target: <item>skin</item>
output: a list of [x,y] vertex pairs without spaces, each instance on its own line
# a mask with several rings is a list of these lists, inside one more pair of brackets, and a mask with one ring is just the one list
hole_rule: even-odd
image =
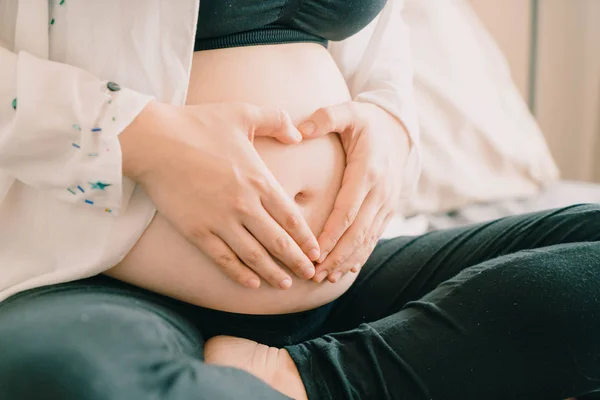
[[[308,279],[313,276],[296,276],[287,269],[282,269],[292,280],[291,287],[283,291],[264,278],[259,288],[249,289],[232,280],[206,253],[185,239],[168,214],[159,208],[159,212],[138,242],[121,263],[106,273],[111,276],[190,303],[231,312],[258,314],[288,313],[313,308],[331,301],[345,292],[357,275],[351,272],[337,283],[319,284]],[[317,44],[291,44],[283,46],[259,46],[199,52],[194,55],[187,104],[204,106],[220,102],[240,102],[284,110],[296,125],[321,107],[347,102],[350,98],[345,82],[326,50]],[[341,185],[345,162],[344,151],[338,134],[331,133],[293,145],[281,143],[272,138],[258,137],[248,145],[252,146],[316,237],[320,233],[333,208],[334,202]],[[215,191],[196,203],[200,204],[210,196],[220,202],[229,188],[220,184],[223,178],[215,179],[208,175],[196,178],[202,187],[197,190],[214,187]],[[205,133],[188,132],[189,137],[199,137]],[[215,209],[212,214],[227,212]],[[194,172],[192,168],[179,174]],[[204,207],[194,206],[200,213]],[[172,159],[181,158],[173,153]],[[245,65],[241,74],[240,65]],[[165,196],[174,197],[167,192]]]
[[[317,44],[290,44],[214,50],[196,53],[194,57],[187,104],[202,108],[217,102],[243,102],[263,107],[284,109],[295,124],[300,124],[306,138],[301,144],[283,145],[266,138],[257,138],[253,143],[259,156],[281,186],[286,188],[288,200],[296,203],[301,215],[319,241],[323,251],[316,272],[296,255],[288,244],[249,251],[242,250],[244,239],[256,245],[282,242],[265,234],[270,227],[259,219],[268,219],[274,213],[251,213],[247,210],[253,199],[239,201],[239,196],[229,192],[244,186],[245,181],[226,180],[230,177],[210,164],[178,169],[176,164],[166,169],[170,175],[157,184],[155,177],[166,173],[163,165],[181,160],[181,151],[173,151],[160,158],[160,167],[142,181],[160,212],[128,256],[107,275],[198,305],[232,312],[262,314],[295,312],[316,307],[339,297],[354,281],[357,272],[370,254],[396,204],[408,140],[400,122],[377,106],[351,102],[345,82],[326,50]],[[180,176],[187,176],[186,183],[195,186],[194,194],[200,193],[194,212],[203,217],[211,201],[226,204],[228,199],[234,205],[233,209],[255,217],[253,221],[242,222],[242,230],[222,220],[208,231],[218,232],[243,263],[258,275],[243,277],[239,273],[227,274],[255,289],[249,281],[259,275],[274,287],[287,288],[285,294],[266,285],[250,291],[225,278],[228,269],[218,264],[224,258],[211,256],[210,251],[216,252],[209,235],[190,234],[178,219],[189,221],[196,215],[185,215],[187,204],[168,204],[187,200],[189,195],[181,191]],[[183,140],[197,140],[202,151],[206,149],[208,139],[221,140],[222,134],[179,128],[175,110],[148,127],[158,126],[184,136]],[[241,136],[214,149],[224,151],[244,145]],[[274,272],[277,259],[287,266],[295,266],[296,280],[284,269]],[[208,217],[230,215],[218,203]],[[214,156],[205,152],[196,154],[196,162],[205,162]],[[253,166],[239,166],[241,174]],[[328,275],[329,283],[316,285]],[[212,172],[202,176],[202,167]],[[347,155],[347,168],[343,162],[343,154]],[[314,282],[304,280],[314,276]]]
[[[273,286],[287,288],[292,284],[289,275],[266,254],[270,251],[277,256],[299,276],[308,277],[315,273],[310,260],[318,256],[318,245],[307,223],[260,158],[250,142],[257,136],[277,136],[278,140],[300,141],[287,115],[282,110],[261,108],[244,103],[228,103],[181,107],[151,102],[119,137],[123,156],[123,172],[141,185],[159,210],[185,239],[205,254],[229,277],[249,287],[259,287],[258,273]],[[262,245],[257,240],[261,236]],[[204,184],[213,181],[213,185]]]
[[347,164],[344,174],[342,186],[336,198],[333,212],[329,217],[319,237],[321,252],[314,280],[321,283],[326,278],[333,284],[349,271],[357,272],[365,263],[392,216],[401,194],[404,165],[409,153],[409,141],[404,126],[399,120],[376,105],[357,102],[348,102],[339,105],[322,108],[313,113],[301,127],[305,138],[317,138],[332,131],[339,133],[346,154]]

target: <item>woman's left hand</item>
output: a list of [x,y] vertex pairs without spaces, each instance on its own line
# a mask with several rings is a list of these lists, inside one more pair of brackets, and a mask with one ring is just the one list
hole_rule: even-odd
[[336,199],[332,213],[326,222],[323,230],[318,239],[321,253],[313,280],[320,282],[326,278],[334,284],[348,271],[358,272],[370,255],[393,214],[400,198],[404,166],[409,153],[409,138],[403,124],[396,118],[383,109],[373,104],[357,102],[350,102],[339,105],[318,109],[298,127],[305,139],[316,138],[332,132],[339,133],[346,155],[346,165],[341,188]]

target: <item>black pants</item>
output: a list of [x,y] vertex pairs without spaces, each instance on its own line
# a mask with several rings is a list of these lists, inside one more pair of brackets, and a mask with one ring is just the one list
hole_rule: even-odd
[[247,337],[272,345],[285,345],[299,368],[310,399],[561,399],[600,391],[600,205],[582,205],[554,211],[507,218],[471,227],[431,233],[420,237],[403,237],[381,242],[349,291],[333,303],[308,312],[278,316],[251,316],[219,312],[189,305],[102,277],[36,289],[16,295],[0,304],[0,399],[273,399],[284,398],[244,372],[202,364],[203,339],[220,333]]

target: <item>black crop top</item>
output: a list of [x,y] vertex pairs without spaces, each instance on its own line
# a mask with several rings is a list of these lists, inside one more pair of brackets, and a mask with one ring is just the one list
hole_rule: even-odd
[[231,47],[298,42],[315,42],[327,46],[327,40],[342,40],[356,33],[373,20],[382,9],[387,0],[201,0],[194,51]]

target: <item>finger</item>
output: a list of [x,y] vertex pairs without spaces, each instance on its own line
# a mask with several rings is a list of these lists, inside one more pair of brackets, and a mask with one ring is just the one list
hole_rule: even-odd
[[[345,274],[348,272],[359,272],[360,269],[372,252],[371,245],[371,240],[376,242],[380,236],[379,232],[385,218],[389,214],[388,207],[382,206],[372,220],[372,222],[365,236],[363,241],[350,256],[348,256],[344,262],[330,273],[327,278],[330,282],[335,283]],[[358,237],[357,240],[361,240]]]
[[299,209],[289,196],[284,192],[282,187],[275,180],[265,189],[261,192],[261,200],[264,208],[269,214],[291,237],[308,257],[312,261],[316,261],[320,255],[320,248],[317,240]]
[[318,240],[321,251],[321,255],[317,261],[321,263],[323,262],[349,227],[353,224],[365,199],[372,187],[365,175],[361,171],[361,166],[357,164],[348,164],[344,173],[343,182],[335,201],[333,210],[326,222],[322,232],[319,236]]
[[361,247],[357,253],[356,259],[351,262],[352,268],[351,266],[350,272],[358,273],[365,264],[371,255],[375,248],[377,244],[379,236],[374,233],[370,233],[365,240],[364,246]]
[[228,245],[216,235],[212,234],[207,237],[198,243],[194,243],[200,250],[230,278],[239,283],[250,288],[258,288],[260,285],[260,278],[249,268],[242,263]]
[[244,222],[245,226],[252,235],[274,256],[297,275],[299,278],[309,279],[314,276],[315,269],[313,264],[298,245],[282,227],[263,209],[263,213]]
[[221,232],[215,232],[218,236],[222,238],[237,255],[240,260],[248,267],[268,282],[271,286],[283,289],[288,289],[292,284],[291,278],[272,258],[258,241],[242,226],[238,226],[237,229],[228,229]]
[[371,241],[372,235],[368,235],[363,242],[363,244],[346,260],[346,264],[351,268],[345,268],[342,270],[337,270],[330,274],[327,278],[329,282],[334,283],[338,281],[347,273],[358,273],[362,267],[366,262],[372,251]]
[[331,273],[340,271],[343,273],[348,271],[353,266],[346,263],[346,261],[358,248],[362,246],[366,237],[370,232],[373,221],[381,207],[381,202],[378,196],[372,191],[367,197],[361,207],[355,222],[351,226],[342,237],[331,253],[323,263],[316,267],[315,281],[320,282]]
[[294,125],[288,113],[278,108],[266,107],[261,107],[250,105],[245,105],[245,110],[246,120],[250,134],[250,141],[254,136],[261,137],[272,137],[286,144],[294,144],[299,143],[302,139],[302,135]]
[[321,108],[317,110],[301,123],[298,128],[303,137],[307,139],[323,136],[331,132],[336,132],[340,133],[348,131],[354,131],[359,120],[356,110],[352,102]]
[[355,263],[349,262],[352,266],[349,271],[358,273],[370,255],[390,220],[393,215],[393,212],[388,211],[386,207],[383,207],[380,211],[376,217],[370,230],[370,234],[367,238],[368,243],[364,247],[372,249],[367,253],[362,263]]

